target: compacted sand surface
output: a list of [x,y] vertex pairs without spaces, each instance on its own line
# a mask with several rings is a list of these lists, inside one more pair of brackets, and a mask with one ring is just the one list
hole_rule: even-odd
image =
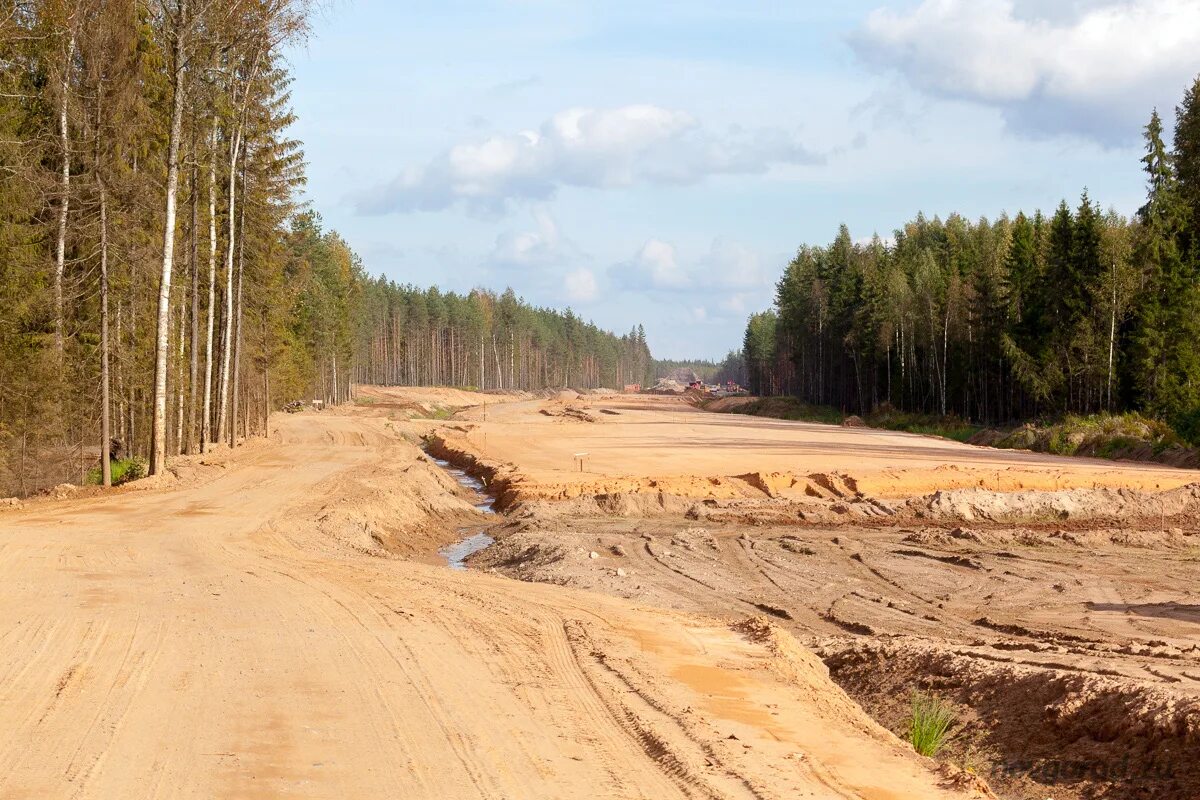
[[[492,532],[498,542],[469,561],[478,569],[629,598],[640,603],[737,619],[757,613],[820,656],[838,683],[882,724],[903,736],[914,689],[935,694],[953,704],[958,722],[940,759],[986,777],[999,795],[1014,800],[1193,800],[1200,795],[1200,616],[1200,492],[1195,471],[979,448],[928,437],[699,412],[676,398],[568,395],[467,411],[431,431],[430,446],[489,479],[508,514]],[[582,470],[574,455],[587,452]]]
[[413,444],[441,422],[408,419],[431,407],[482,402],[480,397],[377,392],[374,405],[275,417],[273,441],[235,452],[180,460],[149,488],[32,502],[0,514],[0,798],[48,798],[862,798],[880,800],[985,797],[986,792],[971,775],[918,757],[875,722],[831,681],[824,663],[763,614],[716,615],[436,565],[437,549],[489,523],[450,477]]
[[[1196,482],[1197,472],[1147,464],[1122,463],[980,447],[934,437],[860,427],[851,428],[702,411],[682,398],[665,396],[569,395],[559,398],[528,400],[466,411],[457,418],[477,423],[445,436],[471,453],[515,467],[526,499],[555,496],[585,486],[591,491],[618,491],[650,478],[665,492],[697,496],[718,495],[724,490],[712,480],[747,476],[788,477],[807,483],[810,476],[848,476],[857,490],[879,498],[903,497],[948,489],[970,487],[1004,491],[1109,487],[1151,490],[1167,489]],[[586,453],[581,469],[578,453]]]

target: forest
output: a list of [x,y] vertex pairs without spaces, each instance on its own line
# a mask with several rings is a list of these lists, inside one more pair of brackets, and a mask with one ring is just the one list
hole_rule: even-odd
[[266,431],[268,414],[293,400],[347,401],[355,381],[442,383],[493,389],[612,385],[645,379],[653,364],[641,329],[616,337],[573,315],[529,306],[513,295],[476,291],[466,296],[396,285],[369,276],[350,246],[296,199],[306,177],[302,144],[292,139],[287,48],[305,40],[314,6],[306,0],[28,0],[9,4],[0,14],[0,494],[24,496],[62,482],[110,482],[164,471],[167,456],[231,445]]
[[478,288],[466,295],[399,285],[381,278],[364,281],[362,305],[356,335],[354,382],[384,385],[444,385],[483,390],[536,390],[553,387],[589,389],[647,382],[654,365],[647,343],[642,325],[619,337],[577,316],[569,309],[562,311],[531,306],[516,296],[511,288],[500,294]]
[[1102,209],[1085,190],[1077,203],[1062,202],[1049,216],[1039,212],[974,221],[953,213],[944,220],[920,215],[895,232],[892,241],[855,242],[845,225],[828,247],[802,246],[778,280],[774,308],[749,317],[742,347],[752,391],[761,395],[784,394],[849,413],[867,413],[884,407],[995,424],[1065,414],[1137,411],[1165,420],[1190,439],[1200,438],[1200,78],[1176,108],[1172,146],[1166,143],[1163,122],[1156,110],[1144,130],[1147,198],[1132,220]]

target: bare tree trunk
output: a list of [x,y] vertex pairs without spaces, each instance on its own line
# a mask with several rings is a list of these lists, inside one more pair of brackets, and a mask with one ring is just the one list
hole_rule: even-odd
[[179,0],[178,14],[175,23],[175,38],[173,46],[173,84],[172,111],[168,147],[165,223],[162,267],[159,291],[155,354],[155,380],[151,445],[150,474],[160,474],[165,470],[166,456],[167,391],[167,368],[170,330],[169,321],[171,284],[174,256],[180,139],[182,124],[184,77],[183,48],[188,0]]
[[232,350],[234,270],[234,258],[236,243],[236,229],[237,225],[236,202],[237,166],[240,151],[241,137],[240,126],[236,126],[230,141],[228,204],[227,249],[225,263],[226,278],[224,299],[226,322],[224,326],[221,359],[220,396],[217,431],[217,442],[226,440],[230,396],[230,375]]
[[265,317],[264,317],[262,326],[263,332],[262,338],[264,355],[263,377],[264,389],[263,414],[263,433],[264,437],[269,437],[270,390],[270,378],[269,374],[270,360],[270,351],[269,340]]
[[504,378],[498,351],[497,343],[495,334],[493,333],[492,338],[493,350],[498,383],[498,389],[503,390],[504,388]]
[[[199,279],[197,226],[198,228],[198,205],[197,201],[198,181],[198,172],[194,162],[191,174],[191,223],[189,231],[191,286],[190,339],[189,416],[186,432],[185,451],[190,454],[196,452],[199,355]],[[199,150],[194,145],[196,139],[193,135],[193,159]]]
[[55,268],[55,343],[56,353],[61,363],[64,347],[64,314],[63,285],[65,270],[65,243],[70,201],[70,182],[71,178],[70,147],[67,104],[69,89],[69,78],[76,45],[76,41],[73,31],[69,39],[60,86],[61,95],[59,102],[59,130],[62,159],[60,186],[60,203],[58,219]]
[[217,234],[216,227],[216,147],[218,139],[218,121],[214,117],[211,138],[208,196],[209,214],[209,236],[210,242],[207,323],[204,392],[201,425],[200,449],[203,453],[212,439],[212,393],[214,332],[216,295],[215,291],[216,275]]
[[116,324],[116,348],[118,356],[116,360],[116,375],[118,406],[118,418],[119,426],[118,433],[123,442],[127,444],[129,440],[125,410],[125,393],[124,372],[122,366],[123,359],[120,357],[122,344],[122,328],[123,306],[121,301],[118,297]]
[[104,89],[102,81],[96,91],[96,126],[94,156],[94,172],[98,194],[100,241],[100,384],[101,405],[100,438],[101,480],[103,486],[112,487],[111,441],[111,402],[110,393],[108,296],[109,292],[108,259],[108,214],[107,193],[101,166],[101,156],[103,135],[102,110]]
[[[240,217],[241,238],[238,244],[237,282],[234,309],[230,324],[233,329],[232,403],[230,433],[230,446],[236,448],[239,406],[240,374],[240,362],[242,346],[242,292],[244,265],[245,223],[245,202],[243,202]],[[245,175],[243,171],[243,189],[245,189]]]
[[109,291],[108,268],[108,244],[107,199],[106,190],[102,179],[98,178],[100,239],[100,316],[101,338],[101,462],[102,484],[107,487],[112,486],[112,476],[110,455],[111,451],[110,445],[111,439],[108,316],[108,295]]
[[943,331],[943,356],[941,374],[941,413],[943,417],[947,414],[947,383],[948,361],[948,330],[950,314],[949,301],[947,301],[947,307]]
[[186,307],[186,296],[180,298],[180,303],[178,308],[179,322],[176,389],[177,397],[177,423],[175,439],[175,456],[183,453],[183,444],[186,388],[184,383],[185,369],[185,330],[187,318]]
[[1110,317],[1110,335],[1108,353],[1108,366],[1107,389],[1106,410],[1111,412],[1112,404],[1112,391],[1114,356],[1115,342],[1115,317],[1117,301],[1116,272],[1116,266],[1114,260],[1112,271],[1112,301]]

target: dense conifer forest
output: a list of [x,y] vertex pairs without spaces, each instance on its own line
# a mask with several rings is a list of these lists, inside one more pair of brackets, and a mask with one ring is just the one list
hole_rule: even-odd
[[133,458],[151,473],[162,472],[169,454],[194,453],[265,431],[268,413],[295,399],[348,400],[353,381],[450,384],[495,389],[614,385],[647,380],[652,361],[640,328],[622,337],[609,334],[573,314],[528,306],[513,295],[476,291],[466,296],[396,285],[370,277],[347,243],[295,200],[305,167],[300,143],[290,138],[289,70],[283,51],[306,36],[313,7],[305,0],[26,0],[0,9],[0,496],[29,493],[59,482],[109,481],[109,443],[125,476]]
[[1063,202],[1051,213],[1033,212],[972,221],[954,213],[944,220],[919,215],[894,233],[893,239],[856,242],[845,225],[828,247],[802,246],[777,283],[775,308],[749,318],[743,349],[752,389],[759,394],[790,394],[810,404],[833,406],[849,413],[864,413],[882,407],[996,423],[1067,413],[1140,411],[1171,422],[1187,438],[1200,438],[1200,83],[1197,79],[1176,110],[1172,147],[1166,144],[1163,121],[1155,111],[1145,129],[1146,202],[1131,220],[1101,208],[1085,189],[1076,203]]

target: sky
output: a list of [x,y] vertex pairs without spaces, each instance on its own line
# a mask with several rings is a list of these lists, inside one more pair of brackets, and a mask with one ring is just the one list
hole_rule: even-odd
[[607,329],[625,332],[641,322],[656,358],[718,358],[739,347],[747,315],[770,307],[777,277],[800,245],[830,243],[843,222],[857,241],[889,234],[918,213],[988,218],[1076,202],[1085,187],[1099,204],[1129,215],[1142,204],[1141,130],[1156,106],[1167,119],[1200,70],[1200,2],[1189,0],[855,0],[816,2],[465,0],[335,0],[315,18],[311,38],[288,54],[294,69],[295,136],[304,142],[309,167],[305,198],[360,254],[368,271],[405,283],[457,291],[512,288],[535,305],[565,307]]

